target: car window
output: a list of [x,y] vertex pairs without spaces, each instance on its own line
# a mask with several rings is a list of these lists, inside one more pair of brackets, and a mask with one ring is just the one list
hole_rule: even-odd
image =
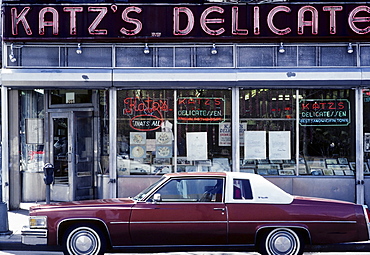
[[236,199],[253,199],[253,196],[251,187],[249,179],[234,179],[233,182],[233,198]]
[[140,200],[144,198],[146,195],[147,197],[148,192],[149,192],[156,186],[161,182],[162,182],[165,177],[161,177],[161,178],[142,191],[132,199],[136,200]]
[[[161,194],[161,202],[222,202],[223,197],[224,183],[224,179],[210,178],[189,178],[187,179],[172,179],[156,192],[154,194]],[[152,201],[153,197],[149,200]]]

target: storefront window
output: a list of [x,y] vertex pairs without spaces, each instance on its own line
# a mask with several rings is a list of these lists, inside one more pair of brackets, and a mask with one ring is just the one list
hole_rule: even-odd
[[246,172],[255,173],[263,175],[295,175],[296,163],[295,151],[296,121],[295,115],[296,107],[296,90],[286,89],[258,89],[254,90],[240,90],[240,149],[241,161],[240,172]]
[[19,92],[20,118],[20,153],[19,157],[20,163],[20,170],[22,174],[22,201],[26,202],[31,201],[44,200],[45,192],[43,181],[43,169],[45,162],[44,155],[44,117],[45,113],[44,104],[44,90],[25,90]]
[[363,91],[363,123],[364,143],[364,174],[366,175],[370,175],[370,124],[370,113],[369,115],[370,109],[370,90],[367,89]]
[[[172,172],[173,143],[174,107],[174,90],[122,90],[117,92],[117,167],[118,175],[139,174],[156,174],[164,172]],[[163,144],[168,147],[159,146]]]
[[28,91],[20,91],[20,103],[21,107],[20,114],[20,129],[21,159],[21,170],[31,172],[36,172],[43,171],[44,159],[44,112],[44,95],[43,90],[30,90]]
[[327,90],[314,89],[310,90],[300,90],[301,97],[299,106],[300,114],[300,152],[307,168],[302,170],[301,174],[318,175],[354,175],[355,148],[354,145],[354,124],[351,117],[353,114],[350,102],[354,102],[352,90]]
[[[354,175],[354,168],[355,150],[353,142],[354,128],[351,119],[351,109],[350,104],[352,95],[350,90],[312,90],[261,89],[257,90],[240,90],[240,148],[241,162],[240,171],[268,175]],[[299,152],[295,151],[298,138]],[[298,124],[296,121],[298,111]]]
[[83,90],[80,89],[76,90],[51,90],[50,93],[51,101],[51,105],[58,104],[77,104],[92,103],[92,90]]
[[232,153],[231,148],[231,90],[179,90],[177,101],[177,118],[178,122],[177,131],[177,145],[178,149],[177,166],[177,172],[183,172],[208,171],[231,171],[231,157]]
[[230,171],[231,157],[231,118],[231,92],[226,90],[120,90],[117,96],[118,109],[117,116],[117,165],[118,175],[137,174],[161,174],[173,172],[210,171]]
[[109,91],[107,90],[100,90],[99,93],[99,100],[100,122],[100,146],[101,146],[100,150],[101,154],[100,161],[100,166],[97,171],[101,174],[107,174],[109,171]]

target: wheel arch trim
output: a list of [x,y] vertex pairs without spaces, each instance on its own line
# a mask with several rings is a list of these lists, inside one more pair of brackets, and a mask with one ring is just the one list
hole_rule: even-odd
[[278,228],[284,229],[297,230],[304,231],[305,235],[304,237],[304,241],[308,241],[308,244],[311,244],[311,234],[309,230],[306,226],[292,225],[264,225],[266,226],[261,226],[256,230],[255,237],[255,244],[258,244],[259,240],[259,236],[262,234],[260,233],[268,229],[274,230],[272,229],[280,229]]
[[[71,218],[69,219],[65,219],[61,221],[57,224],[57,232],[56,230],[57,236],[57,244],[60,245],[61,245],[62,235],[60,235],[60,234],[62,230],[64,231],[70,226],[76,223],[80,223],[85,222],[89,223],[94,224],[96,225],[97,221],[100,225],[102,225],[104,229],[100,229],[106,234],[107,240],[111,245],[111,238],[109,230],[107,224],[102,220],[98,218]],[[63,228],[63,227],[66,223],[67,225],[67,227]]]

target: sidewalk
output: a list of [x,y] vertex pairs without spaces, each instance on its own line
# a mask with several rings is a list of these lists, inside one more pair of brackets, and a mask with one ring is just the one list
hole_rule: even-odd
[[12,233],[9,235],[0,235],[0,248],[2,243],[21,243],[21,230],[23,226],[28,224],[28,209],[19,209],[21,210],[9,211],[8,212],[8,217],[9,229]]

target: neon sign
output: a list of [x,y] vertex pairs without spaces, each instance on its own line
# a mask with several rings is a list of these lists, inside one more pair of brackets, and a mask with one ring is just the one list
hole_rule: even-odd
[[180,41],[187,40],[192,41],[206,37],[218,40],[233,40],[264,39],[289,38],[294,37],[302,39],[312,38],[313,40],[335,38],[343,41],[343,37],[359,40],[367,40],[370,32],[370,6],[366,5],[340,4],[314,4],[310,5],[292,4],[279,5],[273,4],[250,5],[246,4],[234,4],[218,6],[200,5],[189,4],[185,6],[161,5],[141,5],[134,6],[126,4],[72,5],[65,4],[61,5],[55,4],[50,5],[36,4],[28,5],[12,4],[4,6],[4,41],[12,41],[37,40],[42,41],[79,40],[83,39],[94,40],[114,40],[120,42],[150,40],[159,40],[157,37]]
[[348,126],[350,123],[350,104],[348,100],[344,99],[307,99],[300,101],[300,111],[299,122],[301,126]]
[[178,124],[210,124],[221,123],[225,121],[225,103],[223,98],[204,98],[184,97],[180,97],[177,101],[178,104],[177,115]]
[[160,128],[164,120],[163,113],[166,112],[173,111],[169,107],[168,100],[164,99],[156,99],[149,97],[145,98],[133,97],[128,97],[123,100],[123,107],[122,114],[125,116],[130,116],[130,127],[136,130],[141,131],[152,131]]

